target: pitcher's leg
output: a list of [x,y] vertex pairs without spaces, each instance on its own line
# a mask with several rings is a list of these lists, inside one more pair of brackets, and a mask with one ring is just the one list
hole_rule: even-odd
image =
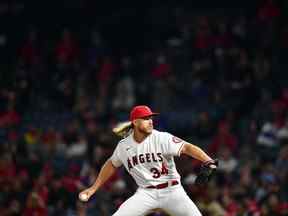
[[153,196],[153,191],[152,193],[148,192],[150,191],[138,190],[135,194],[125,201],[113,215],[114,216],[144,216],[148,213],[153,209],[159,207],[157,199]]
[[168,213],[172,216],[202,216],[198,208],[194,203],[188,196],[185,191],[182,187],[180,187],[174,190],[171,190],[170,196],[162,203],[162,208]]

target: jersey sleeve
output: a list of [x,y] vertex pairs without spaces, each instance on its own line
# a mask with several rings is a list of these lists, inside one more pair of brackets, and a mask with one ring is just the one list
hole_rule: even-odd
[[111,157],[110,158],[111,161],[114,167],[119,167],[123,164],[122,163],[120,155],[120,145],[118,144],[113,153]]
[[162,143],[163,153],[169,155],[176,156],[180,156],[181,150],[185,142],[185,141],[169,133],[165,132],[162,136],[163,141]]

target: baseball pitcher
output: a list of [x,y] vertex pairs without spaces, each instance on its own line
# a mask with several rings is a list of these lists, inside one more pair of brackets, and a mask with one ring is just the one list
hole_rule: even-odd
[[136,182],[139,187],[133,196],[126,200],[112,216],[145,216],[154,209],[162,209],[169,214],[173,216],[200,216],[201,214],[196,206],[186,193],[181,185],[180,176],[176,169],[173,157],[185,154],[203,162],[202,168],[196,179],[196,184],[207,183],[217,167],[217,161],[212,159],[203,151],[200,148],[166,132],[161,132],[153,129],[153,122],[152,117],[158,114],[151,111],[150,107],[143,106],[135,106],[130,113],[130,121],[123,124],[113,129],[116,134],[124,137],[118,144],[113,154],[102,167],[98,177],[93,185],[79,194],[79,199],[83,201],[88,201],[91,196],[111,177],[118,167],[123,165]]

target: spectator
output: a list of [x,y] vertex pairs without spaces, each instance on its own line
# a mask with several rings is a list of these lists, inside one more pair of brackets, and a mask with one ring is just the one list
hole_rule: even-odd
[[26,40],[20,49],[20,55],[19,53],[20,61],[23,63],[28,66],[34,65],[38,63],[40,61],[41,55],[41,51],[38,43],[39,43],[37,36],[37,34],[35,30],[30,30],[28,33],[27,39]]
[[48,215],[47,209],[43,201],[39,195],[35,192],[31,192],[28,197],[27,201],[23,214],[25,216],[35,215],[44,216]]
[[0,184],[4,186],[6,184],[10,184],[16,176],[16,165],[14,161],[13,160],[12,155],[8,153],[4,154],[2,152],[0,163]]
[[112,102],[112,108],[117,111],[126,111],[128,110],[134,105],[135,101],[135,95],[134,84],[131,78],[132,77],[123,77],[116,85],[115,94],[114,98]]
[[76,142],[71,143],[68,147],[66,151],[66,155],[69,159],[76,160],[83,160],[85,157],[87,149],[87,141],[85,136],[79,136]]
[[230,149],[226,147],[225,149],[225,147],[219,151],[219,170],[225,172],[227,175],[227,173],[231,173],[235,171],[238,165],[238,161],[235,159],[231,153]]
[[271,122],[266,122],[263,126],[259,135],[258,134],[257,142],[259,145],[271,147],[276,147],[278,145],[277,140],[277,129],[273,123]]
[[[287,169],[288,161],[288,146],[287,144],[281,148],[279,152],[278,156],[276,160],[275,167],[277,169],[278,173],[278,177],[280,181],[281,182],[285,184],[286,183],[286,179],[288,176],[288,167]],[[282,193],[286,196],[288,191],[283,190]]]
[[158,55],[156,59],[156,64],[154,68],[152,69],[151,74],[153,78],[163,80],[167,79],[167,77],[171,74],[172,70],[172,69],[171,65],[167,62],[167,57],[164,55]]
[[277,119],[273,118],[275,119],[272,121],[268,121],[263,125],[261,130],[257,138],[257,143],[258,147],[257,148],[261,158],[265,160],[273,160],[276,158],[277,152],[279,148],[279,141],[277,138],[277,134],[279,129],[277,125]]
[[100,58],[108,53],[107,52],[104,46],[102,38],[100,33],[96,31],[91,32],[90,45],[87,52],[88,54],[88,59],[89,65],[90,65],[94,68],[100,67],[99,66],[99,58]]
[[101,65],[100,70],[98,74],[97,79],[99,83],[100,84],[107,85],[113,78],[116,68],[116,67],[113,62],[111,57],[109,56],[105,56],[107,57],[104,57]]
[[258,18],[262,21],[270,21],[272,19],[280,16],[280,10],[278,6],[276,4],[274,0],[266,0],[263,5],[259,8],[258,13]]
[[10,127],[19,125],[21,118],[18,112],[12,107],[8,107],[7,111],[1,114],[0,115],[0,127]]
[[215,128],[214,123],[210,116],[208,112],[203,112],[199,113],[199,118],[197,122],[196,123],[194,130],[193,130],[196,136],[201,140],[209,140],[214,134],[214,132]]
[[212,39],[210,29],[209,21],[208,17],[204,16],[200,16],[197,21],[198,21],[198,27],[195,34],[194,43],[194,47],[199,50],[203,50],[202,51],[209,49],[207,48],[211,48],[212,43]]
[[217,154],[222,147],[226,147],[234,154],[237,147],[237,139],[230,131],[230,125],[229,125],[226,123],[220,123],[218,126],[218,131],[217,133],[212,140],[212,142],[209,147],[209,152],[210,152],[215,155]]
[[277,139],[280,144],[285,143],[287,143],[288,139],[288,120],[286,120],[286,122],[284,126],[280,128],[277,132]]
[[57,63],[61,65],[65,65],[75,63],[77,59],[78,61],[79,55],[79,48],[77,43],[72,34],[68,29],[64,29],[62,33],[60,41],[56,44],[55,52],[56,58]]
[[[105,56],[103,59],[100,69],[97,75],[98,89],[98,96],[101,104],[107,104],[106,98],[108,97],[109,92],[109,88],[115,75],[116,70],[116,66],[113,62],[111,57],[109,56]],[[103,109],[105,109],[104,106]]]

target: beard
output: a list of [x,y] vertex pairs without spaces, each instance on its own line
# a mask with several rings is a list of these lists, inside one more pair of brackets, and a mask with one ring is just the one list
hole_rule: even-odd
[[149,129],[140,127],[138,128],[138,132],[139,132],[145,135],[146,135],[146,136],[151,134],[153,130],[153,126],[150,130],[150,127]]

